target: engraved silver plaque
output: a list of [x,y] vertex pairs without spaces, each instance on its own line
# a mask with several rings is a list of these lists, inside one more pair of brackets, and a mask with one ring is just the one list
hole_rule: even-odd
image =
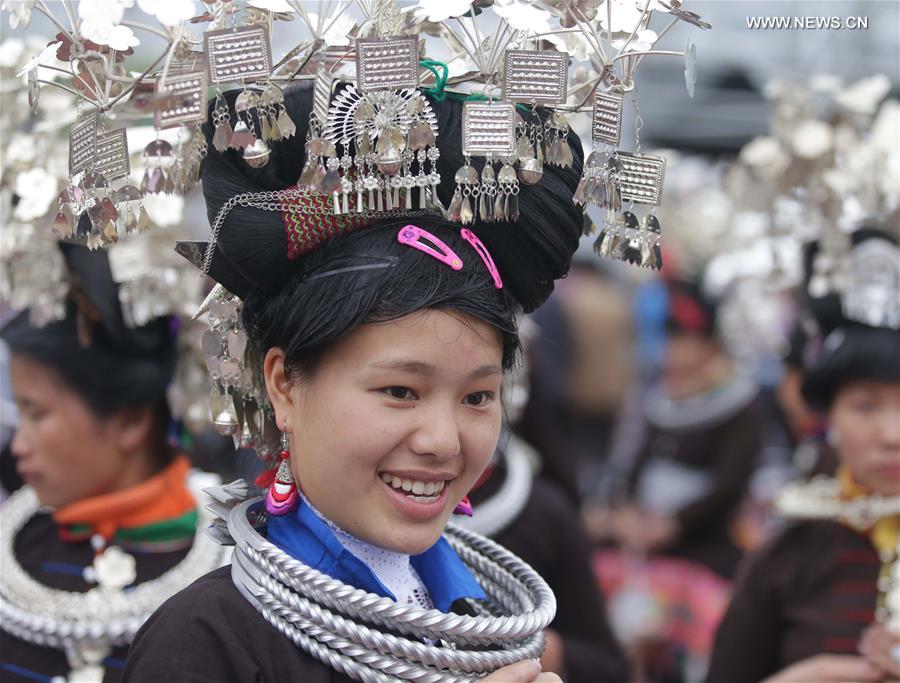
[[232,83],[267,78],[271,72],[271,50],[268,33],[265,27],[259,26],[246,27],[208,32],[204,34],[205,48],[208,58],[209,80],[215,84]]
[[604,143],[612,145],[618,145],[621,133],[621,122],[624,97],[621,93],[603,92],[597,90],[595,98],[592,115],[592,142],[597,143]]
[[186,123],[203,123],[207,118],[206,95],[208,84],[208,78],[206,72],[197,72],[177,75],[169,75],[164,82],[157,81],[157,96],[155,100],[154,125],[157,130],[173,127]]
[[96,152],[93,169],[96,174],[103,176],[108,182],[128,175],[130,171],[129,157],[126,133],[124,127],[97,135],[95,146]]
[[315,80],[313,100],[313,112],[320,125],[324,127],[327,119],[327,115],[331,99],[334,76],[323,63],[317,71]]
[[646,205],[659,205],[662,195],[666,161],[663,157],[625,152],[616,152],[613,158],[617,159],[619,164],[618,180],[621,192],[622,201]]
[[397,90],[407,88],[416,88],[418,84],[418,40],[416,36],[393,36],[395,37],[358,39],[356,43],[357,69],[357,83],[361,92],[365,93],[381,90]]
[[69,137],[69,172],[71,176],[85,170],[91,166],[94,160],[96,135],[98,124],[98,117],[95,113],[77,121],[71,126]]
[[506,50],[505,60],[502,99],[515,102],[535,102],[540,104],[555,105],[565,101],[567,93],[567,75],[569,54],[562,52],[519,50]]
[[490,156],[495,155],[500,157],[513,155],[515,148],[515,105],[507,102],[468,102],[464,104],[462,131],[462,147],[464,155]]

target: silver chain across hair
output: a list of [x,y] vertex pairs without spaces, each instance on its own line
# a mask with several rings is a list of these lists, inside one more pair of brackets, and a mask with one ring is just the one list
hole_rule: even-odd
[[[206,276],[209,272],[221,228],[230,211],[237,205],[269,211],[286,212],[293,212],[305,215],[321,215],[334,216],[334,210],[327,206],[299,205],[292,203],[285,203],[285,201],[297,200],[309,193],[296,188],[289,188],[284,190],[261,192],[248,192],[233,196],[222,205],[211,225],[211,234],[201,267],[201,272]],[[430,212],[419,208],[419,210],[368,210],[351,214],[368,219],[423,215]]]
[[[424,683],[458,683],[475,680],[506,665],[541,655],[544,645],[543,632],[555,615],[556,599],[544,580],[527,564],[491,540],[450,524],[445,531],[448,540],[489,596],[488,604],[472,603],[480,615],[472,616],[423,609],[363,591],[323,574],[288,555],[257,532],[247,517],[262,499],[254,498],[236,505],[228,515],[227,529],[235,544],[231,575],[239,590],[274,627],[311,656],[363,683],[398,683],[403,680]],[[391,633],[381,631],[372,626],[386,627]]]
[[[50,588],[33,579],[16,559],[14,549],[15,536],[41,508],[33,488],[24,487],[12,495],[3,505],[0,523],[0,622],[3,630],[27,642],[67,651],[89,648],[103,648],[128,645],[145,620],[167,599],[200,577],[221,565],[225,556],[225,550],[204,534],[196,533],[192,547],[183,560],[158,578],[137,585],[128,592],[99,587],[83,593]],[[204,510],[199,510],[198,531],[210,522],[210,514]]]

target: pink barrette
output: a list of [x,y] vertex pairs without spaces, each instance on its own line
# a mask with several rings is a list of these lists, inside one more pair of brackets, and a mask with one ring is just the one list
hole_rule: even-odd
[[478,253],[492,277],[496,288],[499,289],[503,287],[503,284],[497,268],[491,256],[486,247],[478,237],[473,232],[465,228],[460,231],[462,238],[470,244]]
[[433,234],[414,225],[408,225],[400,230],[397,237],[399,242],[419,250],[446,264],[456,271],[462,269],[463,263],[459,256],[447,245]]

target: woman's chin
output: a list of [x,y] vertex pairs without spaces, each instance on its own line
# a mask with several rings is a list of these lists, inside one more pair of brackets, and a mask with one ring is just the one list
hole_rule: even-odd
[[37,484],[31,482],[27,482],[33,489],[40,505],[43,507],[58,508],[66,505],[69,501],[63,497],[53,493],[48,487]]
[[426,528],[422,525],[399,524],[394,526],[391,533],[385,535],[373,544],[390,551],[410,555],[418,555],[426,551],[437,543],[442,534],[444,525],[430,524]]

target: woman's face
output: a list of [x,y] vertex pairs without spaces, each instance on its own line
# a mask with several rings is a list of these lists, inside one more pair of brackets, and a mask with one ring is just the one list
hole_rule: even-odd
[[280,426],[290,433],[292,469],[303,493],[323,515],[351,534],[378,547],[409,554],[419,554],[437,542],[455,505],[468,493],[491,458],[501,427],[500,397],[502,348],[499,333],[478,319],[427,309],[388,323],[360,326],[327,351],[312,378],[288,383],[283,372],[283,354],[279,348],[268,351],[265,367],[267,384]]
[[134,448],[144,435],[146,418],[141,418],[136,422],[121,415],[100,421],[91,411],[85,402],[50,368],[25,356],[13,353],[9,362],[14,397],[18,408],[19,422],[11,447],[12,454],[17,458],[17,470],[25,483],[34,487],[41,504],[58,507],[86,498],[122,489],[139,482],[147,474],[141,469],[147,465]]
[[835,440],[835,445],[842,463],[849,468],[857,483],[877,493],[888,495],[900,495],[900,382],[861,381],[846,384],[837,391],[829,412],[829,427]]
[[672,333],[667,341],[663,378],[665,388],[670,397],[677,399],[685,398],[709,390],[709,370],[720,357],[720,346],[713,340],[693,333]]

